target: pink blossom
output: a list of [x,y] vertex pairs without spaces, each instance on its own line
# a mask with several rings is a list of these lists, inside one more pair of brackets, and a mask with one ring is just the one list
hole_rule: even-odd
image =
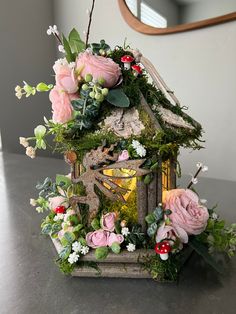
[[112,232],[113,233],[109,233],[107,240],[107,244],[108,246],[112,246],[113,243],[117,243],[121,244],[124,240],[124,239],[123,235],[119,234],[116,234]]
[[181,242],[182,243],[187,243],[188,241],[188,235],[186,231],[180,227],[178,226],[166,225],[164,222],[158,229],[156,237],[156,242],[158,243],[165,239],[170,239],[174,241],[170,241],[170,244],[173,245],[177,237]]
[[65,64],[55,63],[55,65],[53,67],[54,71],[56,75],[55,77],[56,81],[56,85],[62,90],[66,92],[71,94],[75,93],[78,89],[78,82],[75,76],[74,69],[69,67],[69,64]]
[[114,212],[109,212],[111,213],[108,213],[102,216],[101,221],[101,225],[103,229],[103,230],[110,231],[110,232],[114,231],[115,227],[116,215]]
[[52,118],[55,123],[65,123],[72,119],[72,115],[73,109],[71,104],[71,100],[78,98],[78,95],[77,97],[73,94],[70,95],[65,92],[62,91],[60,87],[56,86],[50,91],[49,98],[52,103],[53,116]]
[[86,236],[86,241],[88,246],[94,248],[102,247],[107,245],[108,232],[102,229],[97,230],[92,232],[89,232]]
[[80,73],[81,77],[83,77],[84,78],[86,74],[91,74],[95,80],[102,78],[106,81],[105,82],[102,86],[110,88],[112,87],[117,83],[121,75],[121,71],[119,65],[116,63],[110,58],[94,55],[91,53],[87,51],[85,51],[78,56],[76,63],[76,70]]
[[118,161],[124,161],[129,159],[129,154],[127,150],[123,150],[119,156],[118,157]]
[[67,201],[65,197],[61,196],[57,196],[53,197],[50,197],[49,200],[49,208],[50,210],[54,210],[56,207],[61,206],[61,205],[67,207],[65,208],[69,207],[68,201]]
[[169,216],[172,222],[173,227],[179,227],[183,229],[190,235],[197,235],[203,232],[207,226],[207,222],[209,218],[209,214],[207,208],[201,205],[198,197],[195,193],[188,189],[184,190],[185,189],[174,189],[169,191],[165,191],[163,197],[163,203],[164,209],[170,209],[172,212],[170,216]]

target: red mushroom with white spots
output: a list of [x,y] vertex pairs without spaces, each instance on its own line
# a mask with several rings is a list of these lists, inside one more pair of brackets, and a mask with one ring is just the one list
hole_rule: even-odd
[[159,257],[163,260],[167,260],[169,255],[168,253],[171,251],[171,245],[166,241],[162,241],[164,242],[160,242],[155,245],[155,252],[161,256]]
[[136,77],[140,74],[142,74],[142,68],[138,65],[133,65],[132,68],[134,76]]
[[131,64],[134,60],[135,59],[131,56],[129,55],[125,55],[121,57],[121,62],[124,63],[124,69],[129,70],[131,66]]

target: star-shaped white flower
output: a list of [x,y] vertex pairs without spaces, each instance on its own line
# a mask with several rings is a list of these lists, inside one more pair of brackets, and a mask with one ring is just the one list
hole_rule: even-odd
[[76,241],[72,244],[72,248],[74,252],[79,253],[81,252],[83,246],[82,246],[80,242]]
[[121,230],[121,234],[124,236],[128,236],[126,235],[130,234],[129,228],[128,227],[123,227]]
[[81,251],[80,250],[81,254],[85,255],[88,254],[89,250],[89,247],[87,246],[82,246]]
[[76,263],[78,261],[79,257],[79,255],[75,252],[74,252],[70,254],[68,260],[69,263],[72,264]]
[[136,250],[136,246],[134,244],[130,243],[126,246],[127,250],[127,251],[132,252],[134,252]]

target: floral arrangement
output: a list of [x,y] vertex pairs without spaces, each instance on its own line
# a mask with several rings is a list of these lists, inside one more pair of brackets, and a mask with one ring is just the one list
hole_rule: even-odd
[[[53,67],[55,78],[55,84],[42,82],[33,87],[25,82],[23,86],[17,86],[15,90],[18,98],[27,97],[42,92],[49,92],[49,98],[52,105],[52,117],[48,119],[44,117],[44,124],[37,126],[32,137],[20,137],[20,142],[26,149],[26,154],[32,158],[36,158],[37,150],[51,147],[48,140],[52,137],[55,144],[54,150],[61,152],[73,171],[68,175],[57,175],[54,183],[49,177],[35,187],[39,190],[39,198],[29,200],[39,213],[48,212],[41,225],[42,234],[51,236],[61,247],[57,262],[63,273],[71,273],[76,268],[84,265],[99,268],[96,262],[106,259],[109,254],[122,254],[127,250],[131,255],[135,251],[140,250],[139,262],[143,270],[149,272],[155,280],[176,280],[186,248],[192,248],[220,272],[220,267],[213,258],[214,252],[224,252],[230,257],[234,255],[236,247],[236,224],[227,227],[214,210],[207,208],[192,187],[201,171],[207,171],[207,167],[198,162],[196,172],[187,188],[163,190],[162,201],[145,216],[147,227],[145,231],[138,222],[135,204],[136,190],[131,188],[133,178],[141,180],[147,185],[151,183],[157,170],[160,169],[159,156],[165,162],[171,157],[176,157],[181,146],[200,149],[201,126],[184,112],[184,108],[177,104],[173,107],[160,89],[150,82],[147,71],[140,63],[141,53],[124,44],[113,49],[103,40],[98,43],[89,43],[89,34],[94,5],[94,1],[89,15],[89,23],[85,43],[74,28],[67,38],[60,34],[56,26],[50,26],[46,34],[56,36],[59,50],[65,57],[56,61]],[[163,130],[155,130],[147,114],[140,106],[142,94]],[[94,262],[86,262],[85,255],[94,253],[95,258]],[[111,171],[113,165],[114,169],[110,178],[100,174]]]

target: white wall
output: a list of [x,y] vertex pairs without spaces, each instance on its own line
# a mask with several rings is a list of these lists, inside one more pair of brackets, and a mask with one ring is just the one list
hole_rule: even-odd
[[[166,81],[180,99],[183,105],[189,106],[189,113],[204,126],[205,132],[204,136],[206,149],[191,153],[183,151],[180,159],[184,173],[191,172],[197,161],[204,161],[209,167],[208,177],[224,178],[230,180],[236,180],[236,168],[235,164],[236,152],[236,95],[235,91],[236,81],[236,60],[235,56],[236,46],[235,36],[236,32],[236,21],[199,30],[177,34],[161,36],[149,36],[138,33],[131,29],[122,18],[116,0],[97,0],[94,18],[91,30],[91,41],[98,41],[103,37],[112,46],[123,43],[125,36],[134,48],[138,47],[146,57],[150,58]],[[75,25],[81,33],[87,26],[87,19],[86,10],[91,1],[85,0],[54,0],[56,21],[60,28],[66,33]]]

